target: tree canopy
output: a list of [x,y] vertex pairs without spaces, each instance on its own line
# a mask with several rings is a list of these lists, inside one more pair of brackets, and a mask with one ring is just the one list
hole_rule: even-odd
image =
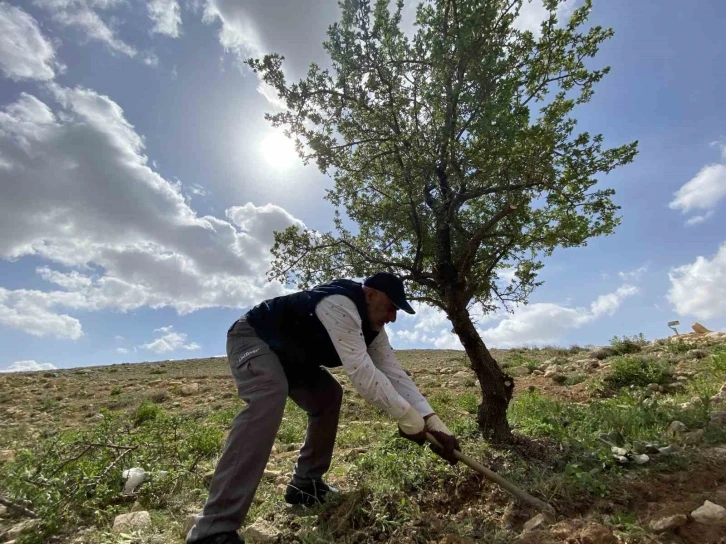
[[[271,276],[305,286],[339,276],[360,277],[385,268],[407,278],[415,299],[438,307],[449,316],[481,379],[494,377],[495,369],[480,372],[483,344],[471,323],[468,310],[477,301],[488,312],[501,305],[524,302],[536,286],[543,256],[550,255],[557,247],[584,246],[589,238],[612,233],[619,221],[613,190],[599,186],[597,177],[635,159],[637,142],[606,149],[602,135],[577,131],[576,108],[592,99],[594,88],[610,68],[591,66],[601,44],[613,35],[613,30],[586,24],[593,5],[587,0],[562,24],[557,16],[560,0],[544,0],[548,15],[537,34],[514,26],[523,0],[429,0],[418,5],[413,37],[408,38],[401,25],[403,1],[399,0],[391,10],[389,0],[343,0],[340,20],[329,28],[325,48],[331,59],[327,70],[312,63],[306,78],[290,84],[285,79],[282,56],[272,54],[247,62],[277,92],[287,109],[265,116],[295,140],[299,155],[333,177],[334,185],[326,197],[335,208],[335,232],[322,233],[292,227],[276,235]],[[513,267],[513,280],[500,282],[502,270]],[[346,215],[357,227],[355,232],[346,227]]]

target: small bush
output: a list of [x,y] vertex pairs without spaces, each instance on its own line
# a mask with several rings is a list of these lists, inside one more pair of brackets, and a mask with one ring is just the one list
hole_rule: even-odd
[[690,350],[691,348],[687,343],[680,339],[666,344],[666,350],[670,353],[675,354],[679,354],[684,353]]
[[144,401],[137,409],[134,415],[134,423],[138,426],[148,421],[152,421],[165,412],[160,406]]
[[158,368],[154,368],[149,371],[149,374],[155,375],[166,374],[167,372],[168,371]]
[[566,381],[565,380],[565,385],[570,386],[572,386],[580,383],[585,381],[586,380],[588,376],[584,374],[579,374],[568,377]]
[[169,399],[169,394],[165,389],[160,389],[151,393],[148,397],[150,401],[157,404],[162,403]]
[[117,396],[121,394],[122,393],[122,389],[120,386],[116,386],[111,389],[110,394],[112,396]]
[[620,339],[616,334],[610,341],[611,346],[616,353],[620,355],[625,355],[639,352],[647,343],[644,335],[642,333],[629,337],[624,335]]
[[644,387],[652,383],[661,384],[669,383],[671,376],[668,370],[667,366],[664,362],[643,357],[632,357],[620,359],[614,362],[612,366],[612,373],[605,378],[603,383],[606,389],[612,391],[629,386]]

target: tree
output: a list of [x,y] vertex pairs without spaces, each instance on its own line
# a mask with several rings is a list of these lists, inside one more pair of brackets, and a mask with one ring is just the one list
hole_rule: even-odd
[[[414,299],[445,311],[470,360],[483,392],[476,420],[485,437],[501,441],[512,438],[505,414],[514,389],[513,379],[502,372],[477,331],[470,312],[477,302],[485,313],[525,301],[536,286],[542,257],[550,255],[556,247],[584,246],[590,237],[609,234],[619,222],[612,189],[596,189],[596,176],[633,161],[638,142],[603,150],[603,136],[575,132],[574,107],[591,100],[594,85],[610,70],[586,65],[613,31],[596,26],[584,29],[591,7],[590,0],[574,11],[566,25],[559,25],[556,14],[560,0],[543,1],[549,13],[538,36],[513,26],[523,0],[432,0],[418,5],[415,36],[409,40],[401,29],[402,0],[390,11],[388,0],[342,0],[340,21],[330,27],[325,48],[330,56],[330,70],[312,64],[305,79],[288,85],[283,70],[283,57],[273,54],[246,62],[279,94],[287,109],[265,117],[294,139],[300,157],[334,178],[334,186],[325,197],[335,206],[335,233],[320,233],[294,227],[276,234],[270,276],[304,287],[339,276],[362,276],[383,269],[400,274],[407,280]],[[513,281],[502,284],[499,276],[504,269],[514,269]],[[355,233],[347,228],[341,208],[358,227]]]

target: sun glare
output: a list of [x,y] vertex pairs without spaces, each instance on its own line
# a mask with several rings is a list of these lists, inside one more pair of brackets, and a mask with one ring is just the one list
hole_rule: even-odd
[[264,158],[269,165],[281,169],[286,169],[292,166],[298,159],[293,142],[280,132],[274,132],[266,137],[261,144],[261,151]]

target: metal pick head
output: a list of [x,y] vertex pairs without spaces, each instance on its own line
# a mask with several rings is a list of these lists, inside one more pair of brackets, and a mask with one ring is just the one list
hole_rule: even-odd
[[672,329],[678,337],[679,334],[675,326],[680,324],[681,323],[677,320],[673,321],[668,322],[668,327]]

